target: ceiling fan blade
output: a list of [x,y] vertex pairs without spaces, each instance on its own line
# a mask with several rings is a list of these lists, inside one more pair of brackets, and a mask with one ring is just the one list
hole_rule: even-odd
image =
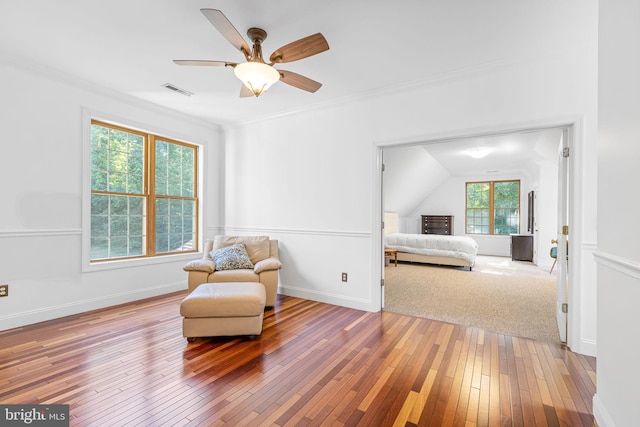
[[247,88],[245,84],[241,84],[240,97],[242,98],[255,96],[253,92],[248,88]]
[[300,39],[281,47],[272,53],[270,57],[271,63],[283,63],[295,61],[301,59],[329,50],[329,44],[321,33],[316,33],[316,34]]
[[216,9],[205,9],[200,10],[211,23],[232,45],[243,53],[248,60],[251,55],[251,49],[241,35],[233,25],[221,11]]
[[322,85],[322,84],[309,78],[293,72],[282,70],[277,70],[281,75],[280,81],[300,89],[313,93],[317,91]]
[[228,65],[233,66],[238,65],[235,63],[222,61],[202,60],[173,60],[174,64],[185,66],[226,66]]

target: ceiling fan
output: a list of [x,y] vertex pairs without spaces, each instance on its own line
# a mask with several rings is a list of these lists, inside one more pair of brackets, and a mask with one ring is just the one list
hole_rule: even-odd
[[274,64],[293,62],[320,53],[329,49],[329,44],[320,32],[298,40],[281,47],[273,52],[269,58],[269,63],[265,62],[262,55],[262,43],[268,35],[265,30],[253,27],[248,29],[247,33],[254,46],[250,48],[241,35],[222,12],[216,9],[201,9],[201,11],[216,29],[236,48],[244,54],[246,61],[241,63],[223,61],[203,60],[174,60],[173,62],[179,65],[196,66],[219,66],[232,67],[236,76],[243,82],[240,93],[240,97],[261,96],[270,86],[279,81],[309,92],[316,92],[323,84],[293,72],[273,68]]

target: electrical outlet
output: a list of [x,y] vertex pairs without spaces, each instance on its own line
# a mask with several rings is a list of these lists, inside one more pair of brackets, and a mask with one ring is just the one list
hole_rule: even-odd
[[343,272],[342,275],[342,280],[343,282],[347,282],[347,277],[348,277],[346,272]]
[[0,285],[0,297],[4,297],[8,296],[8,289],[9,285],[7,284],[4,284]]

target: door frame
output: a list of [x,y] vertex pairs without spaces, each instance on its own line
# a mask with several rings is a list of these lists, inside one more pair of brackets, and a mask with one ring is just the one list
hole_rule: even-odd
[[373,179],[374,187],[372,227],[372,265],[374,274],[372,278],[371,303],[372,311],[380,311],[382,307],[382,293],[384,289],[381,285],[384,275],[384,266],[383,217],[384,201],[382,195],[382,185],[383,151],[387,149],[405,147],[446,141],[453,142],[458,139],[504,135],[512,133],[531,132],[563,128],[568,129],[568,145],[571,154],[568,160],[569,164],[569,191],[570,197],[567,201],[569,209],[569,222],[572,227],[572,247],[575,249],[569,252],[569,264],[573,266],[572,271],[567,283],[567,303],[570,307],[567,317],[567,347],[580,346],[581,317],[580,300],[581,290],[577,284],[582,264],[576,252],[582,241],[582,232],[579,227],[582,223],[574,206],[578,205],[581,189],[576,188],[581,181],[574,176],[580,170],[577,164],[579,157],[576,141],[583,139],[583,122],[581,117],[564,118],[534,121],[512,125],[507,125],[456,131],[398,139],[378,141],[373,141]]

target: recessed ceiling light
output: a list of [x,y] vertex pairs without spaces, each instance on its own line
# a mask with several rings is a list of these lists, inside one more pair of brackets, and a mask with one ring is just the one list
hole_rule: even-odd
[[493,149],[494,148],[486,147],[476,147],[465,151],[465,154],[472,157],[477,159],[482,158],[489,154]]

